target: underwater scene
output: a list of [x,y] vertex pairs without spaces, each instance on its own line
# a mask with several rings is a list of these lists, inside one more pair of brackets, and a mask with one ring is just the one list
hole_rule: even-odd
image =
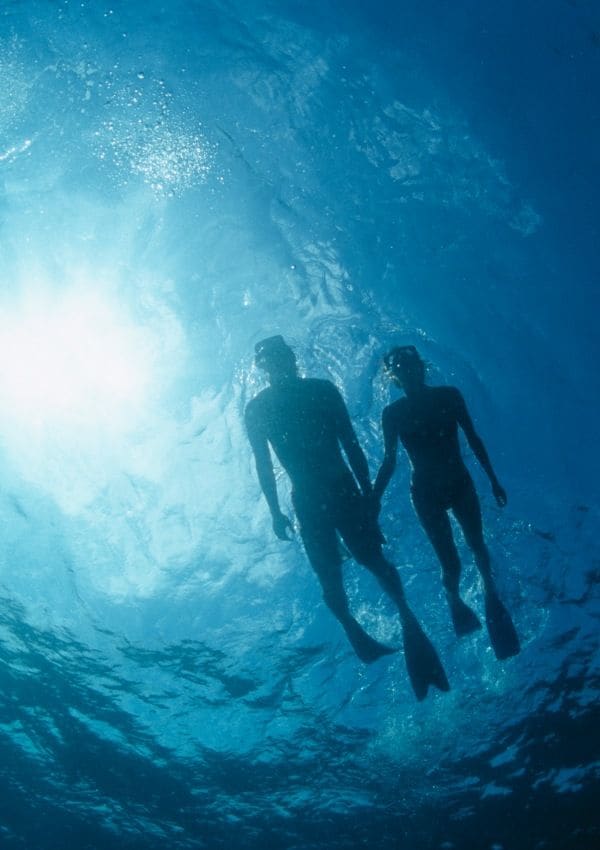
[[[600,523],[598,428],[600,181],[600,6],[595,0],[360,2],[356,0],[2,0],[0,14],[0,842],[1,850],[263,850],[592,850],[600,845]],[[459,470],[446,491],[441,469]]]

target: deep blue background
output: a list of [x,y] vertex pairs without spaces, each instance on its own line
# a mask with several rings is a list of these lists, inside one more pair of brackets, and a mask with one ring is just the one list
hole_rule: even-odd
[[[0,462],[2,469],[0,571],[0,829],[4,848],[84,848],[450,848],[589,850],[598,840],[598,454],[596,446],[600,7],[584,2],[339,3],[121,2],[10,2],[0,9]],[[391,396],[380,369],[381,354],[395,342],[416,342],[429,362],[430,382],[460,385],[510,500],[501,512],[471,458],[498,582],[522,638],[522,655],[500,665],[483,635],[458,643],[451,632],[435,560],[411,511],[406,463],[401,462],[385,503],[382,524],[411,601],[444,660],[453,691],[415,703],[400,654],[366,669],[357,662],[324,605],[298,541],[286,546],[273,537],[242,427],[242,409],[263,384],[251,361],[255,340],[277,331],[294,343],[303,371],[334,380],[345,396],[374,474],[381,457],[380,415]],[[399,628],[385,598],[355,564],[346,565],[347,589],[356,616],[380,639],[400,644]],[[481,591],[463,543],[465,596],[481,612]],[[58,383],[49,365],[62,348]],[[27,309],[44,318],[32,334]]]

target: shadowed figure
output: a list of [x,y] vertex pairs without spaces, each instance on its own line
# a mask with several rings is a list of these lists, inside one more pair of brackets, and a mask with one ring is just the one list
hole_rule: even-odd
[[480,505],[473,482],[462,459],[458,437],[458,427],[462,429],[471,449],[487,474],[497,503],[502,507],[506,505],[507,497],[494,472],[482,440],[476,433],[465,403],[458,389],[451,387],[430,387],[425,382],[425,365],[414,346],[395,347],[385,358],[384,362],[392,381],[404,390],[405,396],[384,409],[382,421],[385,445],[385,456],[374,485],[374,499],[377,507],[395,469],[398,440],[402,442],[412,465],[411,494],[414,509],[441,563],[443,581],[456,633],[459,637],[481,628],[478,617],[460,597],[459,588],[461,566],[447,511],[451,510],[462,530],[466,541],[472,551],[484,584],[486,621],[491,642],[496,655],[500,660],[519,653],[519,641],[509,615],[499,598],[493,579],[489,553],[484,541]]
[[[437,654],[407,604],[398,571],[383,557],[381,535],[373,509],[372,490],[367,461],[359,444],[342,397],[331,381],[301,378],[298,374],[295,355],[281,336],[274,336],[256,344],[256,365],[267,373],[270,385],[248,404],[245,414],[246,428],[254,455],[260,484],[271,512],[274,532],[282,540],[290,539],[288,533],[292,528],[290,519],[280,510],[271,454],[271,447],[292,481],[292,498],[307,556],[321,583],[325,602],[340,623],[359,658],[368,663],[395,651],[369,636],[351,614],[343,584],[339,534],[353,557],[371,571],[398,608],[402,627],[406,664],[417,699],[424,699],[430,684],[447,691],[449,686]],[[343,460],[342,448],[350,466]]]

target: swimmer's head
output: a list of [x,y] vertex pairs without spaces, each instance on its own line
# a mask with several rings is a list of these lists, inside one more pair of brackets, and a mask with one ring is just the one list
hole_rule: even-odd
[[384,357],[384,365],[386,370],[394,381],[404,386],[408,384],[412,386],[424,383],[425,377],[425,363],[420,356],[415,346],[411,345],[393,347]]
[[297,371],[296,357],[293,351],[287,344],[281,335],[275,335],[262,340],[255,345],[255,363],[257,367],[267,372],[271,378],[278,377],[287,377],[296,375]]

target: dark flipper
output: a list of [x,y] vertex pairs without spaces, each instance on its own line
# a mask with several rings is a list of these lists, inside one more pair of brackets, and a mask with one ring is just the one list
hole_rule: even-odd
[[486,622],[491,644],[497,659],[502,660],[517,655],[520,651],[520,643],[510,615],[498,597],[495,593],[486,593],[485,598],[485,606]]
[[371,663],[386,655],[395,653],[398,650],[380,643],[369,635],[356,623],[349,626],[346,630],[349,639],[357,656],[365,663]]
[[461,637],[471,633],[481,628],[481,623],[475,613],[460,597],[456,596],[449,600],[452,619],[456,635]]
[[404,620],[403,625],[403,637],[406,667],[417,700],[422,701],[426,696],[430,685],[436,687],[442,691],[449,691],[450,687],[445,672],[434,647],[415,619],[411,617]]

